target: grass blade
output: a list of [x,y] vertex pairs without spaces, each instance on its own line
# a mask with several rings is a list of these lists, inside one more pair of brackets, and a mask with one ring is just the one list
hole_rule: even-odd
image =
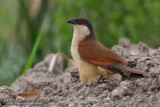
[[27,70],[31,67],[33,60],[33,59],[35,55],[40,42],[42,34],[42,28],[41,28],[39,33],[38,34],[35,42],[32,50],[27,62],[24,68],[23,73],[24,74],[25,74]]

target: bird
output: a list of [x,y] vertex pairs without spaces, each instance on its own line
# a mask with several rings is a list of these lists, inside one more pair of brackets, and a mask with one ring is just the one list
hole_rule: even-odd
[[92,25],[88,19],[79,17],[80,18],[76,18],[70,19],[66,22],[73,25],[74,29],[71,45],[71,54],[75,63],[78,68],[80,77],[81,84],[77,87],[76,91],[79,91],[83,86],[88,84],[94,82],[94,86],[95,84],[96,86],[103,77],[108,77],[117,73],[123,74],[121,73],[125,72],[129,72],[142,75],[144,76],[147,75],[147,72],[128,67],[128,62],[122,57],[115,52],[101,44],[96,38]]

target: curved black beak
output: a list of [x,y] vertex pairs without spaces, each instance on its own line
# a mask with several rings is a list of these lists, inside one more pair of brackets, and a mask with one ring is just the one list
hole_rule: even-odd
[[66,22],[67,23],[76,24],[76,23],[75,19],[71,19]]

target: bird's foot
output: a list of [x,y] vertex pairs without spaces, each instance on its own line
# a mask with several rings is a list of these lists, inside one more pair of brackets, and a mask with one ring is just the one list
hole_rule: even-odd
[[[97,81],[86,86],[89,86],[87,87],[96,86],[98,83],[99,85],[100,80],[104,77],[102,76],[100,76],[97,80]],[[76,88],[76,92],[78,92],[84,85],[85,84],[81,84]]]
[[76,88],[76,92],[78,92],[84,85],[85,84],[81,84]]
[[96,82],[92,83],[89,85],[87,86],[97,86],[95,85],[99,84],[100,80],[104,77],[102,76],[100,76],[97,80]]

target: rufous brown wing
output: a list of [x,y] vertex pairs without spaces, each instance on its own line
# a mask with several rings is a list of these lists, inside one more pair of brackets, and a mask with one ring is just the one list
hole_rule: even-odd
[[121,56],[117,54],[113,51],[105,47],[100,43],[98,42],[94,36],[89,36],[87,37],[83,40],[79,42],[78,47],[78,51],[80,55],[80,57],[84,60],[93,64],[100,65],[109,65],[115,63],[127,65],[127,63]]

